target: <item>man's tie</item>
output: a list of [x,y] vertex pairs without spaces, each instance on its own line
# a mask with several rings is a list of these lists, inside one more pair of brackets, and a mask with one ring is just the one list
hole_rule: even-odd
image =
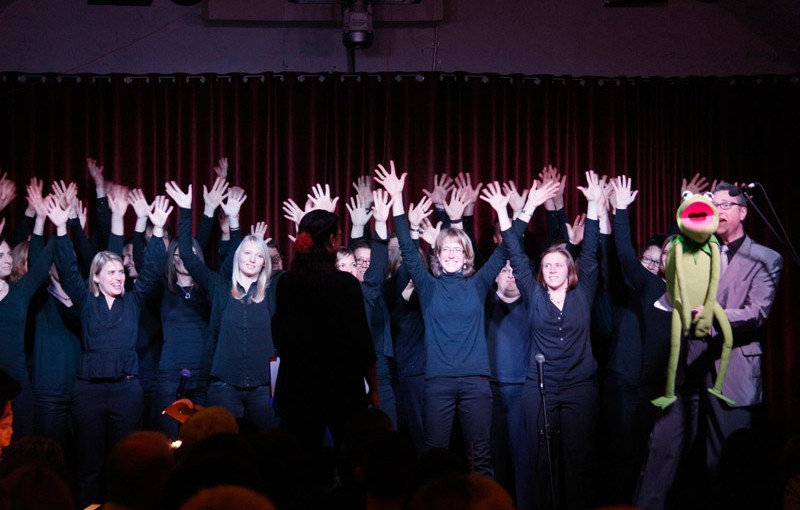
[[726,270],[729,262],[728,258],[729,248],[727,245],[721,245],[720,262],[720,276],[722,276]]

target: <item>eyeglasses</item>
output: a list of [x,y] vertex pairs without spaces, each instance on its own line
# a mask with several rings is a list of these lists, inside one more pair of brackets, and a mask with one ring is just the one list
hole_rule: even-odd
[[457,246],[442,246],[439,251],[444,254],[463,254],[465,250],[461,247]]
[[659,268],[661,264],[662,263],[658,260],[651,258],[648,256],[642,256],[641,260],[642,264],[647,265],[651,265],[655,267],[655,268]]
[[743,206],[743,204],[738,203],[729,201],[725,201],[720,203],[712,202],[713,205],[719,209],[725,211],[729,210],[734,206]]
[[368,266],[370,265],[371,259],[365,258],[360,258],[360,257],[355,259],[357,265],[361,265]]

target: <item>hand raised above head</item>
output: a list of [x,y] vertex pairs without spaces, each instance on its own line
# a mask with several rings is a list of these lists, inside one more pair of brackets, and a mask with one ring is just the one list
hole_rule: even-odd
[[354,226],[365,226],[373,215],[373,211],[367,209],[364,202],[360,196],[355,197],[351,197],[350,202],[345,204],[346,208],[350,215],[351,221]]
[[613,206],[618,209],[624,209],[634,202],[636,197],[638,194],[638,190],[634,191],[632,189],[632,179],[627,176],[623,175],[611,180],[611,184],[614,190],[614,193],[612,198]]
[[191,209],[192,205],[192,184],[188,186],[187,192],[184,193],[175,181],[170,181],[165,184],[165,191],[172,199],[178,207],[185,209]]
[[446,174],[443,173],[439,175],[434,175],[434,183],[432,191],[425,189],[422,190],[425,195],[431,200],[434,206],[441,207],[445,205],[448,195],[455,185],[453,179]]
[[148,216],[152,224],[156,227],[163,228],[169,215],[170,215],[173,209],[168,198],[162,195],[158,195],[151,206],[151,210],[149,216]]
[[61,206],[60,202],[54,195],[50,195],[44,199],[43,206],[47,216],[55,227],[63,227],[66,225],[69,216],[68,209]]
[[600,199],[603,192],[601,187],[599,178],[597,174],[594,170],[590,170],[585,173],[587,182],[587,186],[579,186],[577,187],[584,195],[589,202],[598,202]]
[[385,188],[388,193],[394,197],[397,195],[402,195],[403,190],[407,173],[404,173],[398,177],[395,166],[394,161],[390,159],[389,171],[382,165],[378,164],[378,167],[375,171],[375,181]]
[[138,219],[139,218],[144,218],[149,216],[151,205],[147,201],[144,194],[141,189],[136,188],[136,189],[131,190],[128,196],[128,201],[133,208]]
[[416,206],[412,202],[409,206],[408,214],[407,215],[410,225],[415,227],[421,225],[422,221],[432,213],[432,201],[427,197],[423,197]]
[[376,222],[387,222],[390,212],[390,208],[393,200],[389,194],[389,193],[382,189],[373,191],[373,216]]
[[496,212],[506,211],[509,200],[509,195],[505,194],[502,187],[498,181],[495,181],[488,184],[482,191],[480,197],[481,199],[491,205]]
[[[695,173],[689,181],[685,178],[682,179],[681,186],[681,194],[685,191],[690,191],[694,194],[698,194],[703,192],[709,188],[709,184],[706,178],[699,173]],[[715,186],[716,181],[715,181],[711,188],[712,193]]]
[[318,183],[312,187],[312,193],[307,195],[308,199],[311,201],[312,209],[319,209],[334,213],[336,212],[336,207],[340,197],[333,197],[332,199],[330,185],[325,183],[324,185]]
[[262,241],[265,240],[266,233],[268,229],[266,222],[262,221],[258,221],[255,225],[251,225],[251,234],[261,239]]
[[291,198],[284,201],[283,204],[282,209],[284,213],[284,217],[289,220],[298,225],[302,219],[305,213],[305,211],[299,207],[295,201]]

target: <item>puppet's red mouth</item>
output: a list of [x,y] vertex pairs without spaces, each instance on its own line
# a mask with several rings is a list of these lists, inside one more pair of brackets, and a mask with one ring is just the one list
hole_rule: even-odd
[[704,201],[697,201],[687,205],[687,206],[681,214],[681,218],[684,222],[685,226],[694,229],[700,229],[706,226],[710,226],[713,222],[715,217],[715,212],[712,205]]

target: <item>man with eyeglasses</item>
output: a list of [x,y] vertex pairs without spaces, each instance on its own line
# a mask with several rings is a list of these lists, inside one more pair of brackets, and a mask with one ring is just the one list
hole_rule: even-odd
[[[736,430],[751,428],[753,412],[763,400],[762,388],[761,365],[763,327],[774,303],[783,262],[780,254],[755,242],[745,233],[744,224],[748,211],[746,198],[740,187],[722,181],[714,190],[713,201],[719,212],[719,224],[716,234],[721,244],[723,270],[717,294],[717,300],[723,308],[733,328],[734,343],[722,393],[736,402],[735,406],[730,406],[715,398],[704,399],[708,404],[706,429],[707,441],[707,464],[712,473],[716,470],[725,440]],[[710,364],[706,379],[706,385],[716,377],[722,341],[722,333],[712,329],[712,336],[702,347],[708,350]]]
[[[732,350],[722,393],[734,401],[736,405],[729,405],[716,398],[711,398],[707,390],[716,379],[723,340],[721,331],[714,329],[708,337],[688,340],[681,396],[683,405],[674,405],[660,413],[649,443],[649,455],[634,502],[642,510],[660,510],[666,507],[672,491],[672,508],[680,508],[702,499],[702,494],[709,486],[705,475],[715,476],[724,443],[735,431],[751,429],[753,415],[762,401],[761,364],[763,326],[773,305],[782,266],[781,254],[755,242],[745,233],[744,224],[748,211],[746,198],[738,186],[723,182],[715,187],[712,200],[718,211],[719,223],[715,233],[721,245],[721,275],[716,297],[732,326],[734,346]],[[685,475],[675,477],[685,448],[693,444],[696,437],[705,438],[706,465],[689,462],[684,464]],[[673,489],[672,484],[677,479],[680,483]]]

